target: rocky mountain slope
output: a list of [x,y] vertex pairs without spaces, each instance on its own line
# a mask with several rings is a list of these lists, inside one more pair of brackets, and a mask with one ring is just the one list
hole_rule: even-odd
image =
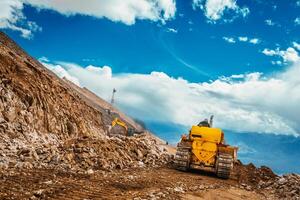
[[69,82],[59,78],[26,53],[4,34],[0,32],[0,157],[0,168],[16,167],[20,168],[45,167],[57,167],[68,169],[81,170],[107,168],[121,168],[136,165],[140,162],[150,163],[151,157],[157,157],[164,153],[162,148],[155,144],[160,142],[149,133],[129,138],[120,136],[111,138],[107,136],[108,127],[115,116],[119,117],[132,127],[140,132],[144,131],[140,125],[85,88],[80,88]]
[[[0,32],[0,199],[300,199],[300,176],[295,174],[280,176],[275,174],[267,167],[256,168],[255,166],[236,163],[232,177],[228,180],[218,179],[212,174],[197,171],[185,172],[176,171],[172,167],[172,155],[169,150],[173,148],[165,145],[163,141],[148,132],[140,125],[86,88],[81,88],[66,80],[59,78],[33,58],[28,55],[9,38],[5,34]],[[117,116],[137,131],[144,133],[129,137],[121,135],[109,136],[107,131],[112,119]]]
[[29,56],[13,42],[1,32],[0,37],[1,44],[0,49],[1,99],[1,111],[0,116],[2,128],[1,132],[5,135],[18,138],[23,137],[28,140],[37,136],[42,137],[49,134],[49,138],[63,139],[75,136],[94,136],[99,137],[104,134],[104,126],[101,113],[89,106],[82,100],[73,91],[68,89],[62,80],[42,66],[39,62]]
[[102,113],[102,120],[106,125],[110,124],[112,120],[116,117],[120,118],[121,119],[129,125],[129,127],[133,128],[138,132],[143,132],[143,127],[139,124],[129,117],[112,105],[86,88],[84,87],[82,88],[78,86],[70,81],[64,78],[63,79],[69,88],[77,94],[82,99],[89,105]]

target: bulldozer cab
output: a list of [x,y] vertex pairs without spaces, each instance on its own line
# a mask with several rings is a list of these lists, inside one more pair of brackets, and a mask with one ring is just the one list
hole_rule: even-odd
[[213,125],[213,120],[214,116],[212,115],[211,114],[209,122],[208,119],[204,119],[204,120],[199,122],[198,125],[200,127],[212,127]]
[[204,120],[200,122],[199,122],[198,126],[201,127],[210,127],[210,125],[207,119]]

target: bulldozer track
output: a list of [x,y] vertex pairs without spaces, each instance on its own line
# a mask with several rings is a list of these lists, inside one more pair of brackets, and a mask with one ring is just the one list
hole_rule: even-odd
[[230,176],[232,168],[233,168],[233,156],[230,154],[224,153],[220,153],[218,154],[217,163],[216,172],[218,177],[227,179]]
[[176,169],[185,171],[189,168],[190,152],[190,148],[186,147],[178,147],[176,153],[174,161]]

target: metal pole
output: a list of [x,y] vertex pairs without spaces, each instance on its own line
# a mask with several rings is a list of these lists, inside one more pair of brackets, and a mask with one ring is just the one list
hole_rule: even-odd
[[111,101],[111,104],[114,104],[114,100],[115,102],[114,98],[116,91],[116,89],[114,87],[113,89]]

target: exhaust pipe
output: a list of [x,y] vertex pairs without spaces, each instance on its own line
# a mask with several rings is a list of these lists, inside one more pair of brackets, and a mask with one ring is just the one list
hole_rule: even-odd
[[210,121],[209,122],[211,128],[213,125],[213,121],[214,115],[211,115],[210,117]]

